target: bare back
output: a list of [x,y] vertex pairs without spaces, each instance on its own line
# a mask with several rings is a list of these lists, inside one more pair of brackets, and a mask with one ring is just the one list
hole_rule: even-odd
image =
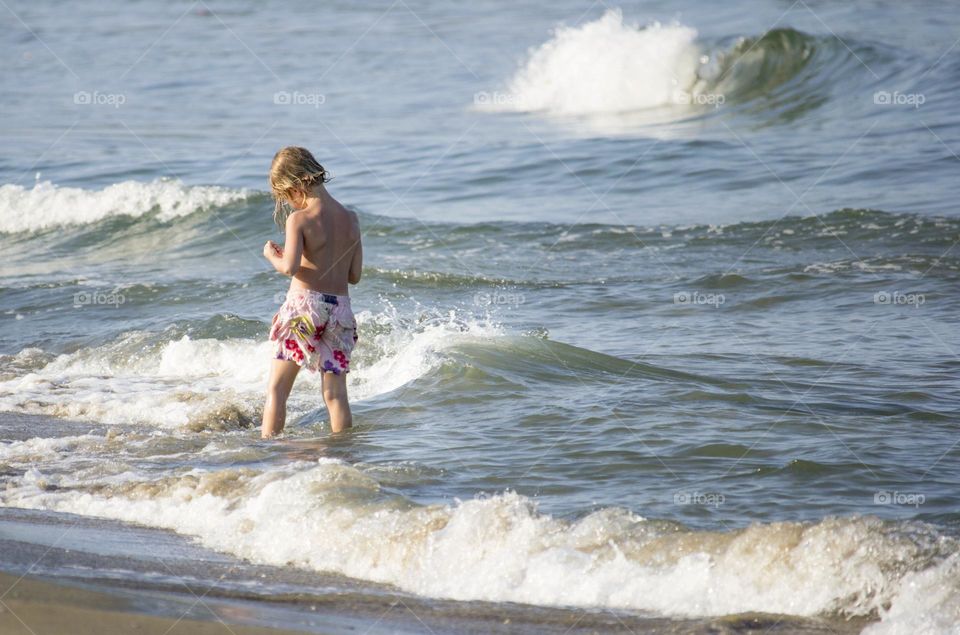
[[337,295],[348,295],[348,284],[351,280],[351,265],[359,254],[361,237],[357,215],[345,208],[331,196],[327,195],[319,206],[298,211],[290,220],[296,219],[295,228],[302,234],[303,248],[299,268],[292,277],[291,288],[305,288]]

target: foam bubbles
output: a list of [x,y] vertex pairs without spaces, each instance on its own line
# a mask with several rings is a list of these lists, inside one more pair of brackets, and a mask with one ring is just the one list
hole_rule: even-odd
[[888,610],[881,610],[881,622],[864,629],[864,635],[914,635],[918,633],[943,634],[960,634],[960,554],[954,554],[939,565],[917,572],[906,574],[900,584],[898,593]]

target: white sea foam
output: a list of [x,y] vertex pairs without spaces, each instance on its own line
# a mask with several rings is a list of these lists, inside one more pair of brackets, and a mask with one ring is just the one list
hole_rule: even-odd
[[198,538],[204,545],[261,563],[297,566],[391,584],[408,591],[433,597],[645,610],[673,616],[709,616],[755,611],[805,616],[838,612],[848,615],[881,615],[890,622],[875,632],[946,632],[955,622],[959,585],[954,543],[919,525],[905,532],[874,518],[827,519],[813,524],[773,523],[730,532],[691,532],[667,523],[647,521],[623,509],[605,508],[572,523],[537,512],[531,500],[513,493],[469,500],[450,506],[384,502],[376,478],[341,461],[326,460],[318,463],[296,462],[259,474],[239,469],[156,478],[141,477],[142,483],[121,482],[105,491],[74,488],[66,476],[57,490],[42,487],[48,477],[32,472],[0,494],[2,504],[102,516],[168,528]]
[[99,442],[103,438],[90,434],[84,435],[60,437],[37,437],[21,441],[13,441],[0,444],[0,460],[5,460],[33,463],[39,461],[52,459],[57,460],[61,459],[65,453],[76,451],[81,444]]
[[960,554],[955,553],[939,565],[917,572],[907,574],[900,583],[898,592],[889,609],[881,610],[882,621],[865,629],[862,635],[885,635],[950,634],[957,635],[960,631]]
[[[0,382],[0,410],[46,415],[111,424],[130,423],[176,428],[214,418],[226,408],[225,417],[253,417],[261,405],[273,349],[266,340],[236,339],[219,340],[182,338],[156,341],[157,335],[134,331],[109,344],[59,356],[43,366]],[[460,341],[499,334],[499,329],[452,315],[418,324],[408,323],[393,314],[358,313],[361,341],[354,353],[354,370],[347,376],[353,401],[362,401],[391,391],[422,376],[442,361],[442,350]],[[301,372],[291,398],[290,411],[294,417],[321,407],[320,394],[321,382],[318,373]],[[37,357],[36,348],[28,354]]]
[[702,53],[696,42],[697,31],[687,26],[652,24],[644,28],[625,22],[620,10],[609,10],[599,19],[582,25],[558,27],[549,41],[530,51],[528,59],[511,80],[505,92],[478,93],[475,104],[480,110],[499,111],[540,111],[560,115],[590,115],[629,112],[669,105],[688,105],[697,100],[698,69],[701,64]]
[[151,182],[126,181],[97,190],[57,186],[49,182],[38,182],[31,189],[11,183],[0,186],[0,232],[16,232],[47,229],[60,226],[89,224],[112,216],[124,215],[137,217],[156,211],[161,221],[245,199],[250,193],[246,190],[239,190],[216,186],[188,186],[177,180],[159,179]]

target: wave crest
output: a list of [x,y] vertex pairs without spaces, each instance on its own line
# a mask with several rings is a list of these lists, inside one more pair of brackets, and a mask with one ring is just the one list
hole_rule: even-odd
[[558,26],[551,40],[531,51],[527,61],[510,82],[506,99],[495,99],[479,106],[491,111],[541,111],[561,115],[624,112],[676,103],[680,91],[691,88],[696,83],[700,52],[695,42],[697,30],[681,25],[663,26],[657,22],[646,28],[624,23],[620,10],[610,9],[598,20],[576,27]]
[[[508,601],[532,604],[647,610],[673,616],[712,616],[755,611],[803,616],[828,615],[875,617],[888,615],[900,623],[915,623],[917,616],[904,602],[945,586],[951,593],[939,593],[923,605],[949,619],[949,597],[957,592],[956,542],[919,523],[894,523],[872,518],[829,518],[813,523],[785,522],[753,525],[738,531],[691,531],[675,523],[645,519],[621,508],[603,508],[573,522],[538,512],[532,500],[512,492],[445,505],[421,506],[396,495],[386,502],[376,480],[358,467],[327,457],[317,463],[302,461],[260,474],[245,468],[188,474],[159,481],[142,476],[116,484],[76,485],[65,475],[55,488],[35,485],[50,479],[38,473],[2,494],[4,504],[100,516],[164,527],[199,538],[206,546],[260,563],[296,566],[390,584],[421,595],[462,600]],[[341,487],[351,490],[348,499],[336,493]]]
[[243,200],[251,196],[248,191],[215,186],[189,186],[176,179],[158,179],[151,182],[125,181],[97,190],[57,186],[48,181],[38,182],[30,189],[14,184],[0,185],[0,233],[9,233],[44,230],[56,227],[90,224],[115,216],[140,217],[153,212],[163,221]]
[[[725,105],[764,100],[762,107],[784,116],[818,106],[826,97],[825,90],[857,68],[856,55],[835,38],[812,36],[790,28],[775,29],[758,37],[741,37],[712,45],[699,41],[696,29],[680,24],[665,25],[655,22],[647,26],[625,22],[620,9],[609,9],[600,19],[578,26],[559,26],[548,41],[531,49],[524,64],[509,81],[505,93],[477,93],[477,109],[494,112],[540,112],[557,116],[622,117],[639,124],[690,118]],[[637,113],[647,112],[638,120]]]

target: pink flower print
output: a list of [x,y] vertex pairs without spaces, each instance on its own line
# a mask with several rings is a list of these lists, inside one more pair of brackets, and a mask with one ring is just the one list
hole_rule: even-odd
[[302,351],[297,344],[293,339],[287,339],[284,343],[285,347],[290,353],[290,357],[295,361],[300,362],[303,360],[304,356]]
[[339,363],[342,368],[346,369],[349,363],[349,361],[346,356],[342,351],[338,350],[334,350],[333,354],[335,359]]

